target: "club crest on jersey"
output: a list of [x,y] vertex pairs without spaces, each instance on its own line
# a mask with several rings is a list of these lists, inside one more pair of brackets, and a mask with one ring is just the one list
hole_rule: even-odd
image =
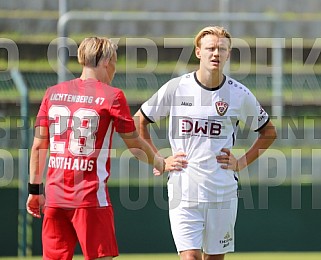
[[217,101],[215,104],[217,112],[220,116],[223,116],[226,112],[228,108],[228,106],[229,106],[227,102],[223,101]]

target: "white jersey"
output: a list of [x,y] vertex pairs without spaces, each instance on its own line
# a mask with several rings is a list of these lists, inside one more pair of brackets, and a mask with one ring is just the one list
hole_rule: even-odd
[[218,202],[227,201],[237,197],[237,183],[238,177],[234,171],[222,169],[216,159],[222,148],[231,149],[235,141],[238,122],[243,121],[250,129],[257,131],[269,121],[268,115],[260,105],[248,88],[232,78],[225,76],[223,82],[218,88],[211,89],[204,86],[196,79],[196,71],[173,79],[164,84],[151,98],[142,105],[141,112],[150,122],[155,122],[169,115],[169,124],[168,135],[173,154],[182,151],[187,154],[188,166],[181,171],[174,171],[169,173],[168,188],[169,199],[204,202]]

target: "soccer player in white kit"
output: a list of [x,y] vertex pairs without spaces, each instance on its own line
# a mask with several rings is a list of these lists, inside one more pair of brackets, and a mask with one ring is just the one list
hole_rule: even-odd
[[[164,84],[150,99],[143,104],[135,116],[135,124],[142,137],[151,144],[155,151],[158,151],[151,139],[147,125],[156,122],[165,117],[169,117],[168,135],[173,154],[184,152],[189,165],[181,171],[170,171],[168,180],[169,214],[173,238],[181,259],[203,259],[208,259],[222,260],[227,252],[234,252],[234,228],[236,219],[237,203],[238,172],[246,167],[260,156],[273,142],[276,138],[276,131],[267,113],[260,105],[249,89],[239,82],[223,74],[223,67],[230,56],[231,46],[231,36],[223,27],[211,26],[202,29],[194,38],[195,54],[200,61],[200,65],[198,70],[173,79]],[[234,144],[239,121],[243,122],[254,131],[258,132],[258,137],[245,154],[237,159],[230,151]]]

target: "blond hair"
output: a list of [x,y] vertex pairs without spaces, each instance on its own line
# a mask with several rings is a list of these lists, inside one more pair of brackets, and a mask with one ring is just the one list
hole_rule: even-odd
[[196,47],[200,47],[200,41],[204,36],[209,35],[214,35],[218,37],[220,37],[227,38],[229,41],[230,49],[232,44],[231,39],[231,35],[225,28],[217,26],[209,26],[204,28],[195,36],[194,41],[194,46]]
[[117,45],[112,42],[107,38],[103,37],[88,37],[83,40],[80,45],[78,49],[78,61],[80,65],[91,67],[97,67],[98,63],[102,60],[111,59],[115,54],[117,49]]

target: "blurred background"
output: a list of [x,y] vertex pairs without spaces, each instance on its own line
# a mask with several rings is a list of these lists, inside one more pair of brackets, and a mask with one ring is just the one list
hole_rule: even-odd
[[[58,1],[40,0],[0,0],[0,201],[4,212],[0,216],[0,256],[41,255],[40,220],[32,220],[25,213],[26,186],[28,175],[28,153],[33,135],[33,123],[45,90],[60,81],[77,77],[81,71],[76,58],[78,45],[84,37],[96,35],[112,38],[119,45],[117,71],[112,84],[124,90],[133,115],[142,103],[169,79],[197,69],[198,62],[193,53],[193,38],[200,29],[209,25],[218,25],[226,27],[233,37],[233,51],[225,72],[242,83],[251,90],[269,113],[278,130],[278,139],[267,153],[240,174],[239,211],[236,227],[236,252],[267,251],[321,251],[320,231],[321,203],[320,141],[321,137],[320,107],[321,81],[321,2],[316,0],[285,0],[273,3],[260,0],[203,0],[198,2],[190,0],[163,1],[149,0],[132,1],[128,0],[108,1],[62,0]],[[115,219],[120,251],[127,253],[155,253],[176,252],[171,236],[167,213],[166,176],[157,178],[153,177],[151,168],[135,160],[125,148],[121,139],[115,134],[113,144],[112,175],[109,186],[115,210]],[[156,144],[164,155],[170,154],[165,122],[150,126]],[[241,125],[234,153],[241,155],[257,136]]]

